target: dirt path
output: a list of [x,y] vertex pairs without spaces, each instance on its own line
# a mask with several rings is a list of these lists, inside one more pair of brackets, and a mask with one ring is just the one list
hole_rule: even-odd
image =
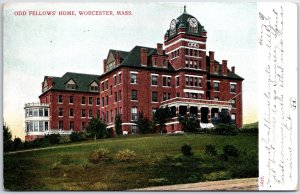
[[253,191],[258,190],[257,178],[248,178],[244,179],[236,179],[220,181],[215,181],[203,182],[187,184],[180,184],[176,185],[162,186],[151,187],[139,189],[135,189],[135,190],[142,191],[192,191],[212,191],[217,190],[222,191],[227,190],[232,190],[239,191],[237,190],[249,191]]

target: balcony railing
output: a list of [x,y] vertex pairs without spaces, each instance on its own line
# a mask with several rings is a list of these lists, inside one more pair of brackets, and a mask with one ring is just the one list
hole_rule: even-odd
[[229,101],[224,101],[210,100],[200,99],[186,98],[180,97],[176,97],[162,102],[161,105],[166,105],[171,104],[177,102],[175,103],[180,103],[203,104],[214,105],[231,106],[231,102]]
[[49,107],[49,104],[45,103],[35,102],[37,103],[27,103],[25,104],[25,108],[36,107]]

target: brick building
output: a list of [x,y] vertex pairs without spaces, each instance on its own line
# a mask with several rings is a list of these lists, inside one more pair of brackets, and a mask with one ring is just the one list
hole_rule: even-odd
[[236,74],[234,65],[229,71],[226,59],[220,62],[215,59],[213,51],[206,52],[207,32],[197,19],[185,11],[177,18],[171,20],[170,25],[164,36],[164,45],[159,43],[153,48],[136,46],[129,51],[115,50],[109,50],[107,58],[103,60],[103,75],[94,75],[67,73],[60,78],[46,76],[42,85],[43,90],[39,102],[49,104],[50,114],[50,129],[81,131],[88,123],[89,119],[97,114],[106,122],[109,128],[114,128],[114,120],[117,113],[122,115],[122,130],[131,133],[139,132],[135,123],[139,112],[143,112],[144,116],[151,120],[154,112],[160,107],[168,106],[176,115],[166,126],[167,132],[182,130],[178,120],[178,116],[187,114],[197,117],[202,127],[207,127],[213,117],[217,117],[219,112],[223,110],[229,111],[232,119],[238,127],[242,127],[242,84],[243,78]]

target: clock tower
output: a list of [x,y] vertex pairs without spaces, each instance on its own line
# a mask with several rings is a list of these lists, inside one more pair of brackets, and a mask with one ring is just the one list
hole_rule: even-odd
[[201,70],[206,71],[206,36],[207,33],[204,28],[195,17],[191,15],[186,12],[186,8],[184,5],[184,12],[177,18],[171,20],[169,29],[167,31],[164,38],[164,44],[166,53],[168,56],[169,61],[176,70],[181,69],[188,69]]

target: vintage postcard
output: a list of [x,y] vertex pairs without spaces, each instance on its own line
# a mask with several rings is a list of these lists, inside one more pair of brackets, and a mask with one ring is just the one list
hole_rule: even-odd
[[298,190],[298,153],[297,38],[297,3],[240,2],[230,3],[213,2],[91,3],[37,3],[8,3],[2,5],[3,15],[3,190],[8,191],[244,191]]

